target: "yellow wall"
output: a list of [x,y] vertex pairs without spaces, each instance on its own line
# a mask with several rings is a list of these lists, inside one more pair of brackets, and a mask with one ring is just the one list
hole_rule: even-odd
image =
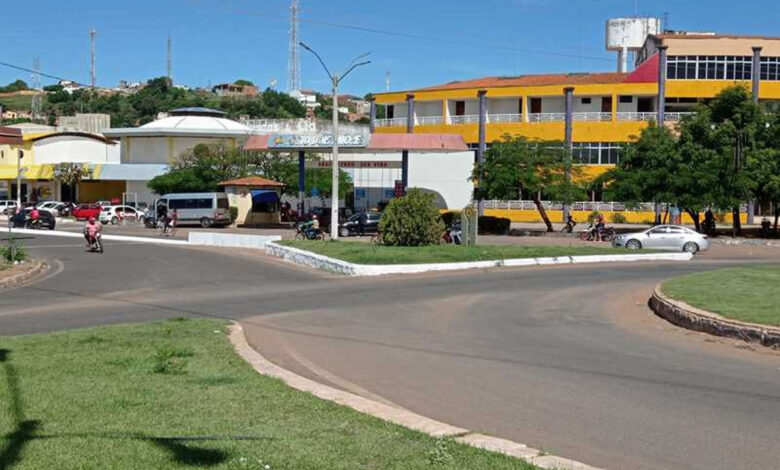
[[[493,209],[485,209],[485,215],[497,217],[508,218],[513,222],[543,222],[537,210]],[[598,211],[604,214],[608,222],[612,223],[614,214],[620,214],[626,219],[626,223],[638,224],[647,223],[652,223],[654,216],[654,212],[650,211]],[[572,216],[580,225],[586,224],[591,211],[572,211]],[[563,218],[562,210],[550,210],[546,212],[553,223],[561,223]],[[688,225],[694,225],[693,219],[686,213],[682,213],[682,223]],[[731,224],[733,219],[731,212],[724,214],[724,223]],[[743,213],[740,216],[740,221],[745,224],[748,216]],[[700,221],[703,220],[703,212],[700,216]]]

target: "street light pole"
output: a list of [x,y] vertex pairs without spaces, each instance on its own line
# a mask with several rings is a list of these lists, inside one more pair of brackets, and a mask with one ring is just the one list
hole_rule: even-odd
[[353,70],[360,66],[369,64],[371,61],[356,62],[368,55],[368,53],[360,55],[353,60],[345,72],[340,76],[330,71],[323,60],[318,53],[304,43],[299,41],[299,45],[314,55],[322,65],[331,82],[333,98],[332,105],[332,114],[333,124],[332,136],[333,140],[332,145],[332,181],[331,208],[330,237],[334,240],[338,239],[339,189],[339,179],[340,173],[338,161],[338,153],[339,149],[338,136],[338,90],[340,82]]
[[16,186],[17,192],[17,211],[21,210],[21,160],[23,157],[23,152],[20,148],[18,151],[17,166],[17,188]]

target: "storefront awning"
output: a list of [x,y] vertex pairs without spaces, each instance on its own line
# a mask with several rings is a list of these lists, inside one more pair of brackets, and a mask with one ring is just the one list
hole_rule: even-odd
[[249,191],[252,196],[253,203],[271,203],[280,201],[279,194],[275,190],[263,189],[254,189]]

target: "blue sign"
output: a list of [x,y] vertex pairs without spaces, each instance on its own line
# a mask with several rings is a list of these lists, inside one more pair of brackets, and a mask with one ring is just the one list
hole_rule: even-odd
[[395,197],[395,190],[393,189],[385,189],[384,192],[384,197],[387,199],[391,199]]
[[365,188],[356,188],[354,194],[356,199],[362,199],[366,198],[366,194],[367,192]]

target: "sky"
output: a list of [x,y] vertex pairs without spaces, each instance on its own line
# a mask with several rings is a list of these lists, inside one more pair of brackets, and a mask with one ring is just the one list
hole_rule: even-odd
[[[608,18],[634,15],[668,17],[667,29],[780,36],[780,3],[776,0],[643,0],[300,0],[300,38],[318,52],[333,72],[342,72],[354,57],[369,51],[371,63],[352,72],[342,83],[341,91],[358,95],[386,90],[386,74],[390,75],[390,90],[405,90],[483,76],[562,72],[614,71],[616,66],[616,55],[604,49],[605,22]],[[97,85],[114,88],[120,80],[141,81],[166,74],[166,43],[169,33],[172,39],[174,82],[195,87],[248,78],[262,88],[275,84],[276,89],[287,90],[290,0],[40,0],[25,2],[4,1],[0,33],[0,61],[31,68],[36,55],[44,73],[89,84],[89,28],[95,28]],[[322,67],[309,52],[300,49],[302,87],[328,92],[330,83]],[[29,82],[31,74],[0,66],[0,85],[20,78]],[[42,85],[54,83],[54,79],[42,78]]]

